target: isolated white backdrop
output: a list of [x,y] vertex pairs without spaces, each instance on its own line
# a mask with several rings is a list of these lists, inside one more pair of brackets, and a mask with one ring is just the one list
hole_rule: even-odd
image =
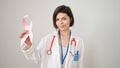
[[33,24],[34,40],[34,44],[37,45],[40,39],[47,34],[55,30],[53,27],[52,20],[52,16],[55,8],[59,5],[64,4],[70,6],[73,12],[75,19],[75,23],[74,27],[72,27],[73,32],[84,40],[85,47],[84,60],[84,67],[87,68],[120,68],[120,42],[120,0],[0,0],[0,68],[39,68],[39,65],[37,65],[33,63],[26,60],[24,56],[21,52],[19,47],[20,41],[19,36],[20,34],[23,30],[22,26],[21,21],[24,15],[28,14],[29,15],[32,17]]

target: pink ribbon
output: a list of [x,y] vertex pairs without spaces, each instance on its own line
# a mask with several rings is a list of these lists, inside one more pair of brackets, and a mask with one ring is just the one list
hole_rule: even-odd
[[[23,38],[21,38],[21,42],[20,47],[22,47],[22,46],[25,42],[25,40],[29,37],[32,44],[33,35],[32,28],[32,21],[29,15],[28,15],[24,16],[24,18],[22,20],[22,25],[25,31],[26,29],[28,32],[29,33],[25,34]],[[26,21],[26,19],[30,20],[29,25]]]

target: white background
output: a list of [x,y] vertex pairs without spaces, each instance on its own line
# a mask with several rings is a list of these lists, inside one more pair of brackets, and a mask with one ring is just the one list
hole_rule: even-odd
[[53,13],[56,7],[63,4],[70,6],[73,12],[75,19],[75,23],[74,27],[72,27],[73,32],[84,40],[85,47],[84,60],[84,67],[87,68],[120,68],[120,0],[0,0],[0,68],[39,68],[39,65],[37,65],[33,63],[26,60],[19,47],[20,43],[19,35],[23,30],[21,22],[24,15],[28,14],[29,15],[32,17],[33,24],[34,40],[34,44],[37,45],[40,39],[47,34],[50,33],[56,30],[53,28],[52,17]]

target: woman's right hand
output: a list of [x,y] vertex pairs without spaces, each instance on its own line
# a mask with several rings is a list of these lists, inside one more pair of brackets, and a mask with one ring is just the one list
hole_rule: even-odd
[[[25,41],[26,45],[27,43],[27,48],[30,48],[32,44],[30,40],[29,35]],[[25,35],[29,33],[29,32],[30,31],[26,30],[20,34],[20,39],[24,37]]]

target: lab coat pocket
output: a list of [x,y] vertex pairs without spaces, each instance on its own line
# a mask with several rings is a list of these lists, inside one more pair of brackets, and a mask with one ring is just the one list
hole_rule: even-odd
[[78,64],[79,56],[78,54],[75,54],[73,57],[71,64],[71,67],[69,68],[78,68]]
[[70,68],[78,68],[78,61],[72,61]]

